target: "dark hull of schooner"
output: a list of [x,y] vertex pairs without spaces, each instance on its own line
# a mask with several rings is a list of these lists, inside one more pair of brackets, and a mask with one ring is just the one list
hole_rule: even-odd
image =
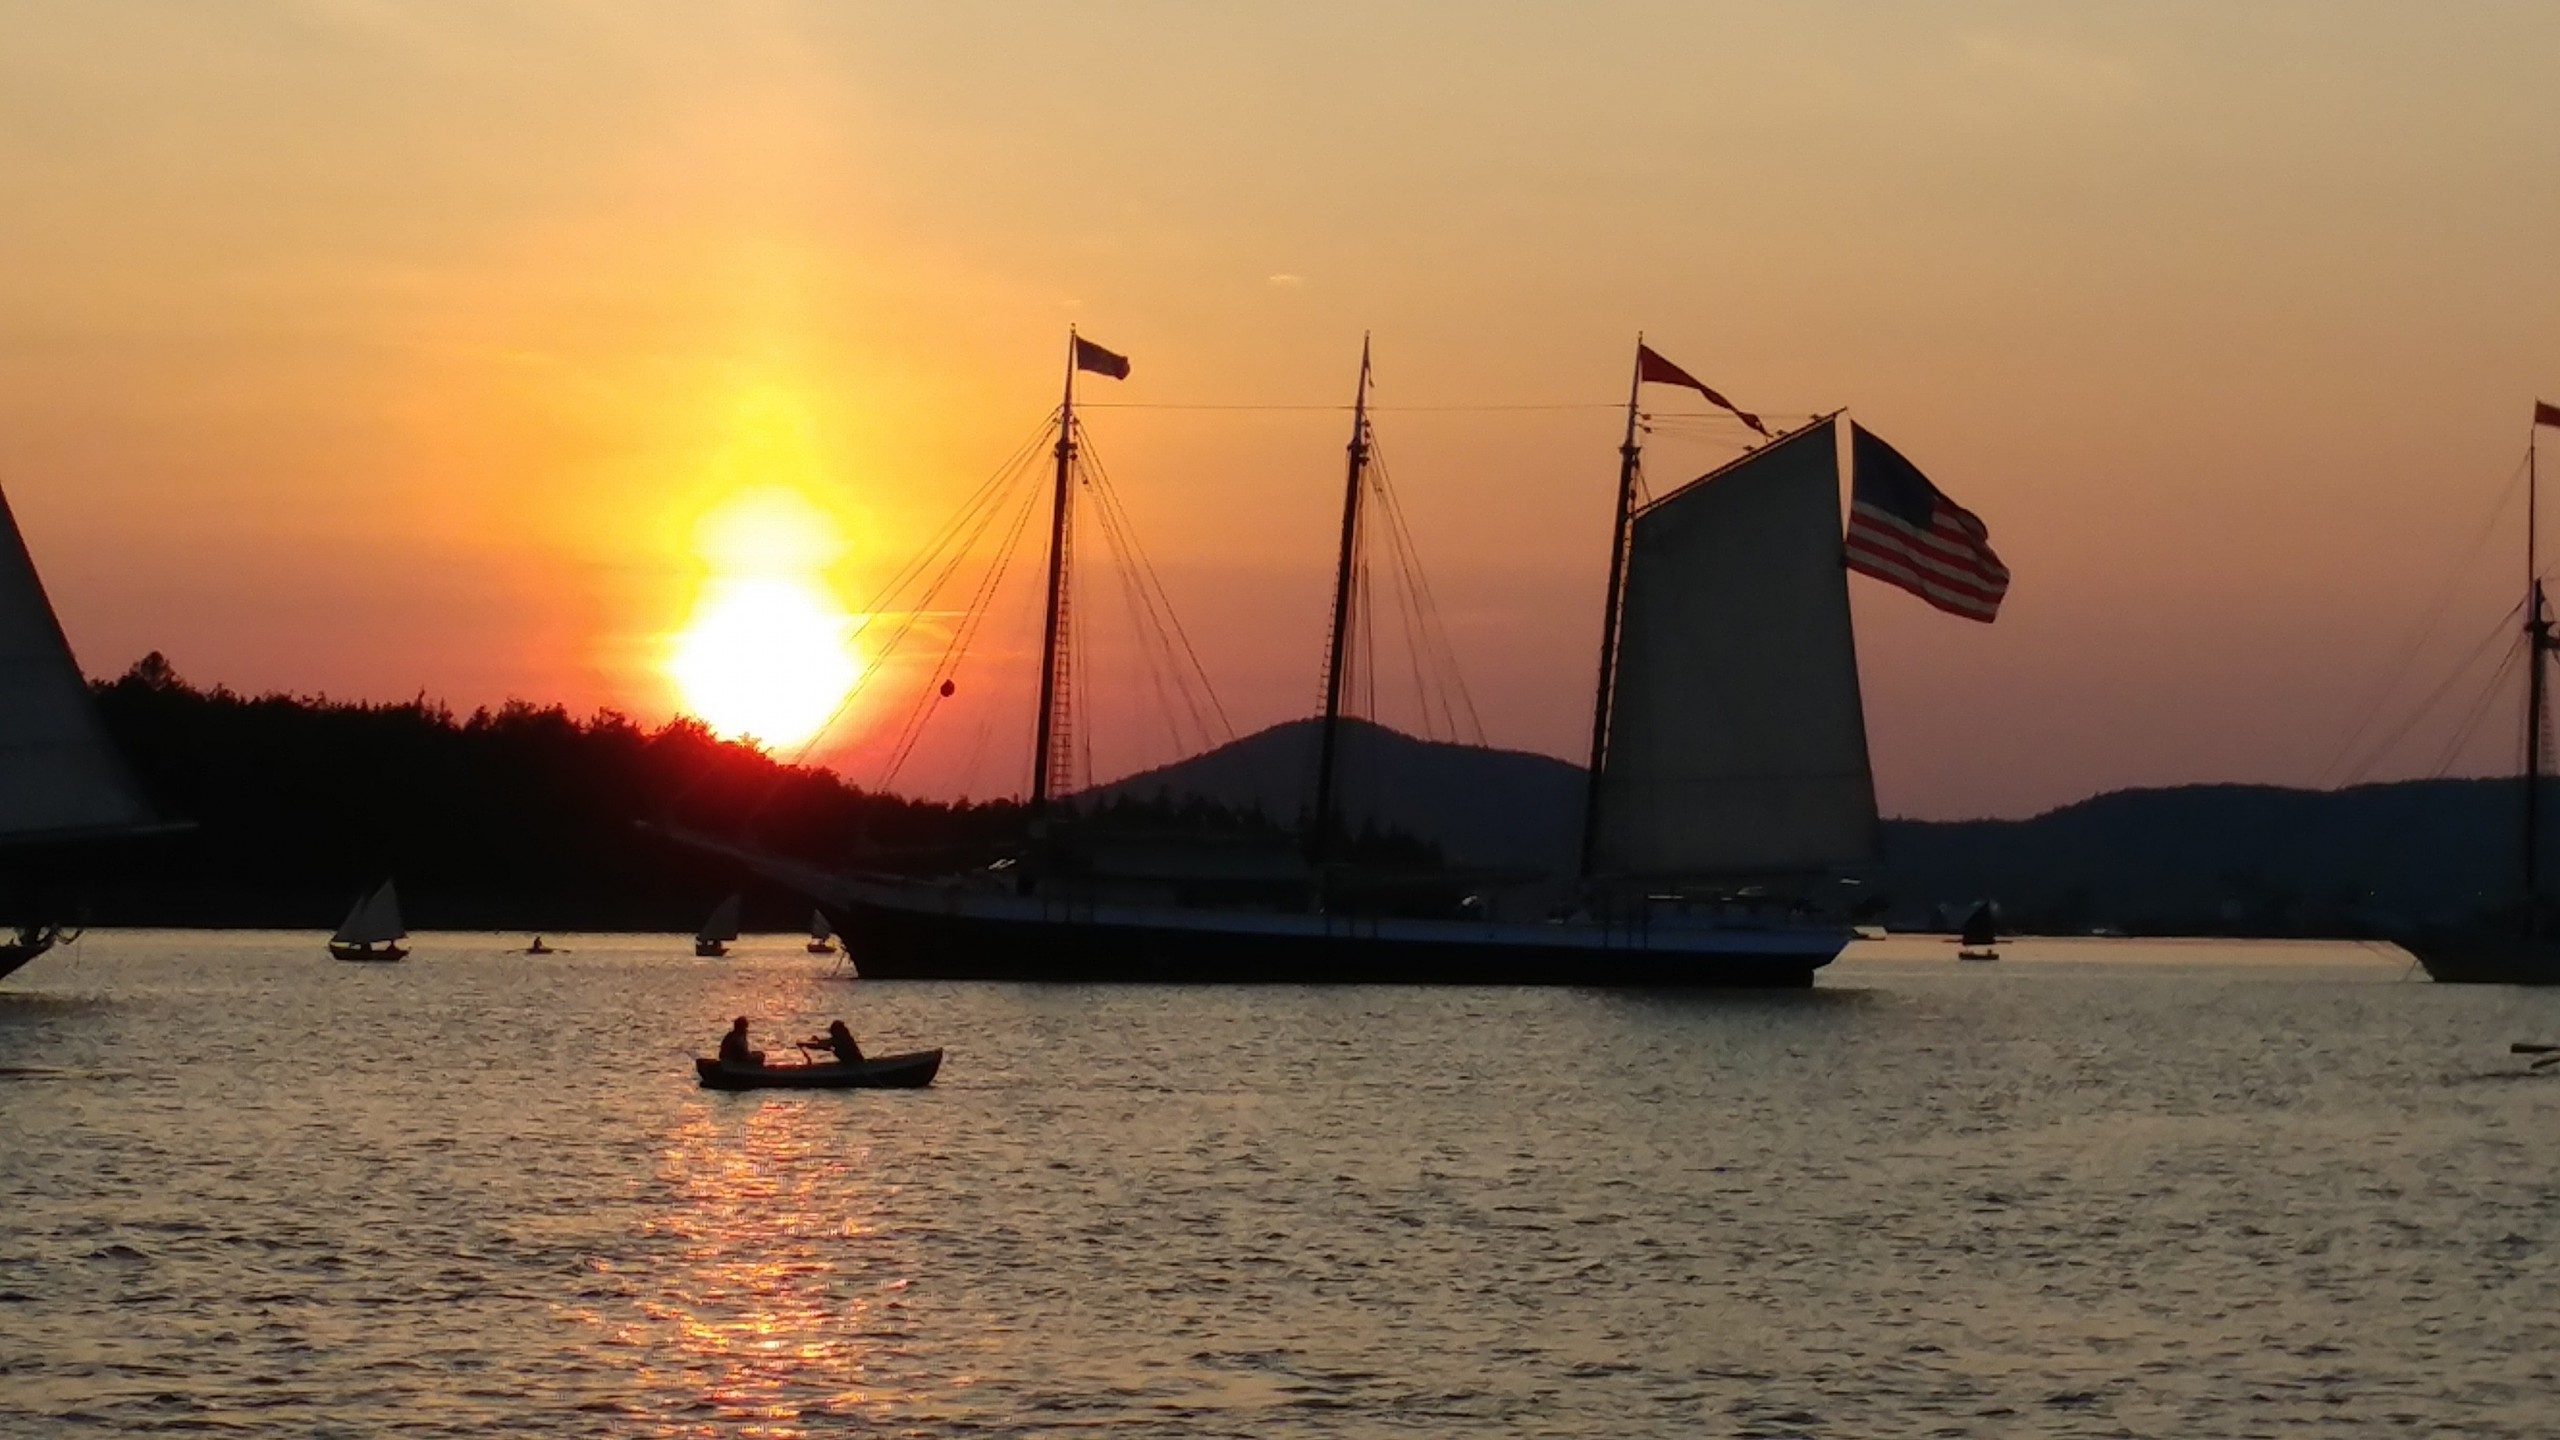
[[2400,942],[2436,982],[2469,984],[2560,985],[2560,940],[2499,937],[2407,939]]
[[1852,936],[1845,928],[1799,924],[1665,922],[1636,926],[1573,922],[1537,923],[1379,918],[1043,900],[952,888],[847,881],[826,896],[858,978],[1071,983],[1244,984],[1547,985],[1605,987],[1805,988]]

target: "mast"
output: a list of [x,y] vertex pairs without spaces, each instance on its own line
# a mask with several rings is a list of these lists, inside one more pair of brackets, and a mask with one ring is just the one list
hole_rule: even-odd
[[1314,823],[1307,842],[1310,859],[1320,862],[1329,848],[1335,819],[1334,795],[1345,665],[1352,614],[1355,557],[1359,532],[1360,499],[1369,449],[1365,404],[1370,381],[1370,340],[1364,335],[1348,463],[1329,640],[1325,704],[1320,743]]
[[2539,424],[2528,441],[2528,528],[2527,543],[2528,587],[2526,629],[2528,645],[2528,670],[2522,852],[2522,891],[2525,904],[2524,935],[2530,941],[2539,935],[2538,874],[2539,793],[2542,770],[2542,737],[2546,703],[2544,660],[2553,643],[2537,569],[2538,487],[2535,458]]
[[1638,403],[1642,378],[1642,333],[1637,338],[1637,357],[1630,386],[1613,531],[1586,783],[1583,832],[1580,846],[1579,873],[1585,880],[1591,877],[1598,832],[1601,773],[1607,743],[1629,525],[1640,456],[1638,441]]
[[1056,717],[1062,605],[1065,592],[1065,548],[1073,459],[1075,454],[1073,400],[1077,364],[1076,333],[1071,325],[1058,437],[1055,448],[1055,484],[1049,546],[1041,671],[1030,811],[1035,820],[1045,811],[1049,800]]

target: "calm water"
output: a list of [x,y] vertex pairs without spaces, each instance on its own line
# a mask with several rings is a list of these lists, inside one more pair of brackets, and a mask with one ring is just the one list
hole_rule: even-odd
[[[0,989],[0,1433],[227,1429],[263,1435],[837,1434],[857,1421],[904,1434],[2251,1435],[2315,1425],[2339,1433],[2546,1435],[2560,1427],[2560,1069],[2527,1079],[2506,1043],[2560,1037],[2560,995],[2434,987],[2360,948],[2030,943],[1985,966],[1920,941],[1866,947],[1805,996],[1749,999],[1522,991],[1161,990],[847,984],[780,939],[727,963],[693,961],[679,939],[555,937],[570,953],[528,960],[489,937],[427,936],[405,966],[333,964],[313,936],[100,932]],[[845,1015],[872,1051],[944,1044],[950,1059],[931,1092],[717,1097],[696,1090],[685,1058],[743,1011],[773,1044]]]

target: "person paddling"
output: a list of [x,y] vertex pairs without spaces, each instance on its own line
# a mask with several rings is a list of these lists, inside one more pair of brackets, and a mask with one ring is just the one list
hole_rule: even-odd
[[719,1045],[718,1058],[724,1064],[755,1067],[764,1066],[764,1052],[750,1049],[748,1042],[749,1019],[741,1016],[734,1019],[732,1027],[723,1037]]
[[829,1050],[838,1064],[853,1065],[862,1063],[863,1055],[844,1021],[840,1019],[831,1022],[826,1035],[803,1042],[805,1048]]

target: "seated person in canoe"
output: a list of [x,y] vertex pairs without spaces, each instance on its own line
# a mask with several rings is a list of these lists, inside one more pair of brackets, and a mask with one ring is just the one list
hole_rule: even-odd
[[803,1042],[803,1047],[811,1050],[822,1049],[831,1052],[837,1064],[856,1065],[863,1062],[863,1055],[844,1021],[839,1019],[831,1022],[826,1035]]
[[765,1059],[764,1052],[750,1049],[748,1042],[749,1018],[742,1016],[735,1019],[731,1028],[723,1037],[719,1045],[718,1058],[723,1064],[756,1067],[763,1066]]

